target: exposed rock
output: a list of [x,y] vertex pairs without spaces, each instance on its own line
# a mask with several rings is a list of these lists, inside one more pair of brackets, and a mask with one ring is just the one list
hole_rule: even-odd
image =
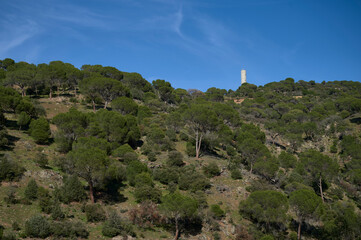
[[229,187],[225,185],[217,185],[216,188],[217,191],[221,193],[230,191]]

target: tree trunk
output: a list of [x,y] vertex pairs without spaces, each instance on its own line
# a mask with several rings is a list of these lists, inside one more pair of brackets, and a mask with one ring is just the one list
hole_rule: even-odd
[[105,101],[104,108],[105,110],[107,108],[108,102],[109,101]]
[[323,204],[324,202],[323,192],[322,185],[322,178],[320,174],[319,183],[320,193]]
[[92,203],[95,203],[94,195],[94,191],[92,182],[87,183],[89,184],[90,198],[90,199]]
[[198,143],[199,139],[198,138],[198,129],[196,132],[196,147],[195,145],[196,153],[196,158],[199,159]]
[[300,220],[298,228],[298,240],[302,239],[301,238],[301,230],[302,220]]
[[95,104],[94,100],[92,100],[93,110],[94,114],[96,111]]
[[251,166],[250,170],[250,174],[252,174],[253,166],[252,162],[251,164],[250,162],[250,168]]
[[180,231],[179,230],[178,218],[175,219],[176,230],[174,240],[178,240]]
[[77,97],[77,89],[75,85],[74,88],[74,96]]
[[50,87],[49,98],[52,99],[52,89]]

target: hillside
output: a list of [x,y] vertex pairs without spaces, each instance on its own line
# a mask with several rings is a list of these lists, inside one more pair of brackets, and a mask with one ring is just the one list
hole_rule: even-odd
[[175,89],[166,80],[156,80],[150,83],[137,73],[122,72],[115,68],[96,65],[84,65],[80,70],[70,64],[58,61],[36,65],[5,59],[0,62],[0,144],[0,239],[48,238],[53,239],[237,239],[304,239],[360,239],[361,208],[361,82],[341,81],[316,83],[312,81],[295,81],[291,78],[257,87],[247,83],[234,90],[210,88],[205,92],[194,89]]

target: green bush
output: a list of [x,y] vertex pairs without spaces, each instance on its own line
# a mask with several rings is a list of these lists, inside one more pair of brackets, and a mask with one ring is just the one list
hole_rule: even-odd
[[186,147],[186,151],[187,155],[191,157],[195,157],[196,155],[195,145],[190,142],[187,142]]
[[97,222],[104,221],[106,218],[105,212],[103,208],[98,204],[87,204],[89,205],[85,205],[84,210],[88,222]]
[[144,186],[137,186],[134,191],[134,195],[137,202],[139,203],[144,201],[149,200],[156,203],[160,202],[161,195],[161,191],[158,189],[152,186],[146,185],[142,185]]
[[37,215],[30,218],[30,219],[25,222],[25,232],[26,236],[30,237],[34,237],[45,238],[51,235],[51,230],[49,222],[42,216],[41,215]]
[[49,142],[50,132],[50,126],[48,122],[45,118],[39,118],[39,119],[31,121],[29,131],[30,135],[34,138],[35,142],[39,144],[46,144]]
[[51,232],[52,232],[54,236],[58,237],[71,238],[88,238],[89,234],[85,226],[82,222],[76,221],[66,221],[64,222],[52,222],[51,225]]
[[157,160],[157,156],[156,158],[157,154],[155,152],[151,152],[147,154],[148,160],[151,162],[155,162]]
[[59,202],[55,202],[52,207],[51,210],[51,216],[53,220],[60,220],[65,218],[65,215],[60,206]]
[[24,194],[26,199],[30,200],[34,200],[37,199],[38,195],[38,186],[35,180],[33,179],[31,179],[28,184],[25,190]]
[[60,192],[61,196],[60,198],[62,202],[67,203],[74,202],[72,201],[78,202],[82,201],[86,199],[86,194],[83,186],[76,175],[72,175],[64,179],[64,185],[60,188]]
[[36,155],[35,160],[34,158],[35,163],[37,163],[41,168],[45,168],[48,164],[48,159],[46,154],[39,152]]
[[203,167],[203,170],[206,176],[208,177],[212,177],[220,175],[220,170],[216,162],[210,162],[209,164]]
[[231,178],[235,180],[238,179],[242,179],[242,174],[240,170],[241,169],[235,168],[231,170]]
[[25,112],[21,112],[18,117],[17,124],[18,125],[20,130],[22,129],[20,128],[26,128],[29,124],[31,120],[31,117],[26,113]]
[[0,182],[4,180],[9,181],[15,181],[19,180],[22,175],[25,171],[25,169],[17,164],[16,162],[8,159],[4,157],[0,157]]
[[129,144],[125,144],[115,149],[112,154],[115,158],[116,157],[123,159],[125,154],[128,153],[134,153],[134,151]]
[[175,151],[172,151],[168,153],[167,165],[169,166],[173,166],[180,167],[184,165],[183,159],[183,155],[179,152]]
[[222,210],[218,204],[214,204],[210,206],[210,210],[212,214],[215,219],[221,219],[225,216],[225,212]]
[[108,219],[103,226],[102,230],[102,234],[107,237],[114,237],[120,235],[128,235],[135,236],[135,234],[133,230],[131,225],[126,223],[116,212],[111,212],[109,217]]

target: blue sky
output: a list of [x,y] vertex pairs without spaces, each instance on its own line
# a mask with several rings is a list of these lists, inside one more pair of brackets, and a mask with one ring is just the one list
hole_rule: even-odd
[[17,61],[25,61],[37,64],[56,60],[73,63],[77,68],[85,64],[100,64],[106,66],[113,66],[123,71],[141,73],[147,80],[164,79],[177,88],[206,90],[211,87],[230,89],[237,89],[240,84],[240,68],[246,69],[248,82],[259,85],[292,77],[296,80],[317,81],[350,80],[361,81],[361,0],[194,0],[76,0],[72,1],[50,0],[0,0],[0,60],[9,57]]

